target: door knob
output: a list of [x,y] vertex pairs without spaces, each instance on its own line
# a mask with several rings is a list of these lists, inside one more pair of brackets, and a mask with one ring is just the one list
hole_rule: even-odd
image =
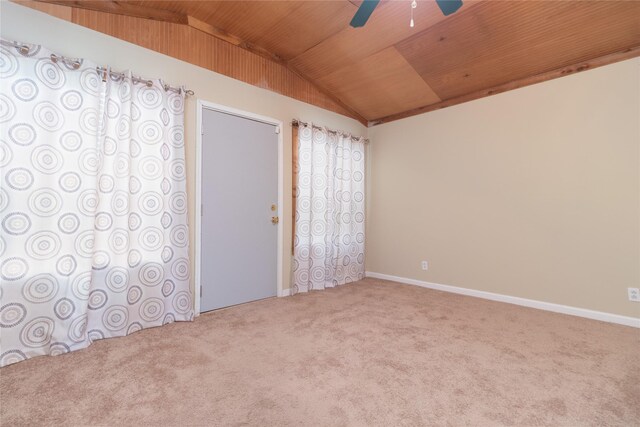
[[274,216],[271,218],[271,222],[274,224],[278,224],[279,222],[279,218],[278,216]]

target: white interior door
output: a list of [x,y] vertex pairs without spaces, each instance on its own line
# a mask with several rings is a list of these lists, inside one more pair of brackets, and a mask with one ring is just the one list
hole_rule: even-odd
[[200,280],[202,290],[200,308],[202,312],[274,296],[277,294],[277,268],[278,166],[278,137],[275,125],[205,108],[202,112],[202,165],[201,200],[202,204],[201,221],[201,271]]

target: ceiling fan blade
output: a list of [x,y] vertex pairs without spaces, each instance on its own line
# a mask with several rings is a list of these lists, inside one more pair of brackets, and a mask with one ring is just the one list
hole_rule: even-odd
[[352,27],[356,28],[364,26],[367,21],[378,4],[380,0],[363,0],[359,8],[350,23]]
[[445,16],[447,16],[457,11],[463,4],[462,0],[436,0],[437,4]]

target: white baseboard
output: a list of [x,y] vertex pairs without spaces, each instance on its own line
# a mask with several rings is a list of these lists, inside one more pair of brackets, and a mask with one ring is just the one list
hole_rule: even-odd
[[278,292],[278,297],[286,297],[291,295],[291,290],[290,288],[288,289],[283,289],[283,290]]
[[518,305],[548,311],[570,315],[633,327],[640,328],[640,318],[636,318],[564,305],[534,300],[488,292],[434,283],[413,279],[384,274],[373,272],[366,272],[366,277],[374,278],[398,282],[441,291],[459,294]]

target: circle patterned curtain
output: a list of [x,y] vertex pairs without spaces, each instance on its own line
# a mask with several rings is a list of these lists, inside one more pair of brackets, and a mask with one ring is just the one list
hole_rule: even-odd
[[364,139],[327,131],[323,128],[300,125],[298,132],[298,161],[299,169],[297,187],[294,250],[294,292],[304,292],[332,287],[363,279],[365,274],[364,260],[365,238],[365,146]]
[[0,367],[38,355],[55,355],[86,347],[96,339],[126,335],[141,329],[194,318],[189,282],[188,235],[184,150],[184,94],[164,90],[159,79],[150,87],[134,82],[130,72],[121,78],[111,77],[103,81],[92,61],[82,60],[78,69],[63,61],[52,62],[49,50],[32,45],[26,56],[3,40],[0,46],[0,169],[0,300]]

